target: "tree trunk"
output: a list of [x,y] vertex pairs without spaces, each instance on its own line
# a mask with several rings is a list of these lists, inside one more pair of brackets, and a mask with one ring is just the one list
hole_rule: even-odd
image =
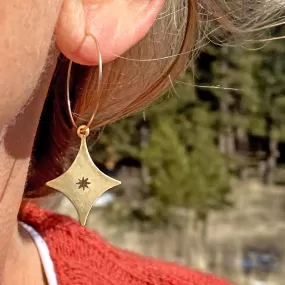
[[[141,152],[148,148],[150,136],[150,125],[148,121],[146,120],[138,120],[136,124],[137,136],[136,142],[137,142]],[[150,191],[149,187],[151,180],[148,167],[143,163],[142,164],[140,170],[140,174],[141,186],[139,191],[140,199],[142,203],[149,197],[149,193]]]
[[276,138],[274,137],[273,132],[273,122],[271,118],[267,116],[266,121],[266,131],[267,139],[266,154],[264,172],[263,176],[263,180],[264,184],[268,185],[272,185],[275,181],[275,174],[277,161],[278,155],[279,157],[278,150],[278,142]]
[[[232,126],[228,124],[228,119],[231,111],[228,102],[227,98],[223,99],[225,100],[220,100],[220,111],[221,119],[222,123],[219,138],[219,148],[221,152],[230,155],[234,153],[235,151],[235,143],[234,132]],[[230,86],[227,85],[229,85],[227,81],[228,65],[227,59],[228,55],[228,47],[222,47],[222,52],[224,56],[224,60],[222,62],[221,69],[222,77],[221,81],[222,87],[226,88]],[[231,94],[227,93],[229,94],[225,94],[225,96],[231,96]]]
[[[151,180],[149,172],[149,169],[143,164],[141,168],[141,172],[142,188],[142,193],[143,199],[148,197],[149,193],[149,185]],[[144,125],[142,125],[139,131],[140,137],[140,147],[141,151],[145,150],[148,147],[149,143],[149,139],[150,133],[149,128]]]
[[238,171],[238,175],[241,180],[246,180],[248,176],[248,170],[246,160],[247,162],[247,156],[249,152],[248,139],[248,137],[244,129],[240,127],[239,126],[236,130],[235,134],[236,136],[236,150],[238,153],[239,157],[243,158],[242,159],[242,163],[239,166]]
[[[229,126],[221,126],[221,129],[219,137],[219,148],[222,153],[230,155],[235,153],[235,137],[234,132],[232,127],[228,125]],[[221,103],[220,101],[220,111],[223,124],[224,124],[224,122],[229,116],[230,111],[227,103],[222,101]]]

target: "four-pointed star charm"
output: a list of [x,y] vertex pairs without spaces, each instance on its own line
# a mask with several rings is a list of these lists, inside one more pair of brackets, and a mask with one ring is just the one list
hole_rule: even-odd
[[86,143],[86,138],[82,136],[80,149],[71,167],[63,174],[57,178],[46,183],[46,185],[64,194],[72,203],[75,207],[77,211],[81,225],[85,225],[89,213],[95,201],[106,191],[122,183],[110,177],[99,170],[93,162],[89,154]]

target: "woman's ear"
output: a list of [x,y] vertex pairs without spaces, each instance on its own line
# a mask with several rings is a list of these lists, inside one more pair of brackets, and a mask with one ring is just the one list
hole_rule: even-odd
[[64,0],[58,20],[55,32],[56,43],[61,52],[68,58],[77,63],[85,65],[96,65],[98,62],[98,56],[95,42],[88,34],[92,34],[100,44],[103,61],[106,62],[110,61],[121,55],[134,45],[147,34],[154,22],[159,12],[162,10],[165,0]]

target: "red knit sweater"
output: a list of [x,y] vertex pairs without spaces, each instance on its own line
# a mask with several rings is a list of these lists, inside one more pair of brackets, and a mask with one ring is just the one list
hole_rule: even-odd
[[31,226],[40,233],[47,243],[54,265],[59,285],[230,285],[230,283],[220,280],[213,276],[200,273],[181,266],[156,260],[152,258],[146,258],[136,254],[123,250],[117,248],[111,245],[94,232],[86,228],[82,227],[76,222],[69,218],[37,207],[29,204],[22,207],[19,216],[21,220]]

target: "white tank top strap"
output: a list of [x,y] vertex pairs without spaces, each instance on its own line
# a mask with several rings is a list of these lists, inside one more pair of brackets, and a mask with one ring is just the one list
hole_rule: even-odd
[[55,271],[53,262],[50,256],[50,253],[46,242],[45,241],[37,231],[32,227],[22,222],[19,223],[23,226],[23,227],[30,235],[34,242],[39,252],[39,253],[46,277],[48,284],[49,285],[58,285],[57,279]]

